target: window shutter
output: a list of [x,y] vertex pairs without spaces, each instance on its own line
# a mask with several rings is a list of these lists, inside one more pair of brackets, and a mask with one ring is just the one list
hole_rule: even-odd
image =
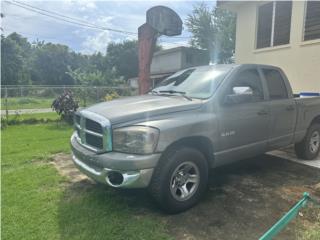
[[274,37],[273,46],[288,44],[290,40],[290,33],[291,21],[292,5],[292,1],[278,1],[280,2],[276,2],[275,12],[274,27]]
[[270,47],[271,43],[272,20],[273,5],[272,1],[259,7],[258,12],[258,18],[257,35],[257,39],[256,48],[259,48]]
[[305,23],[304,38],[305,42],[307,40],[319,39],[320,37],[320,1],[307,1],[307,6],[306,10]]

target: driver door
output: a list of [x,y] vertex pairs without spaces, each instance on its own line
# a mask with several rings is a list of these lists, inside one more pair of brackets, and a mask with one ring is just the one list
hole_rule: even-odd
[[225,91],[221,99],[222,100],[219,109],[219,115],[220,141],[221,150],[216,155],[217,165],[221,165],[245,158],[251,157],[262,153],[266,150],[268,138],[268,129],[270,118],[270,113],[267,101],[265,101],[266,97],[264,84],[256,67],[252,67],[241,70],[235,74]]

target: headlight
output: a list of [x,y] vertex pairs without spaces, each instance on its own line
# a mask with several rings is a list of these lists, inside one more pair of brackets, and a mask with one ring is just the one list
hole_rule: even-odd
[[141,154],[148,154],[153,153],[157,144],[159,136],[159,130],[155,128],[144,126],[132,126],[116,129],[113,132],[113,150],[115,151],[128,153]]

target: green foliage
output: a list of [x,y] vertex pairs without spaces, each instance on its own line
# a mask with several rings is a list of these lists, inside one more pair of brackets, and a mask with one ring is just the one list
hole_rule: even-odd
[[37,113],[23,114],[19,114],[9,115],[7,120],[5,117],[1,117],[1,129],[5,129],[8,125],[12,125],[29,124],[49,123],[54,122],[59,122],[61,119],[56,113],[52,112],[48,113]]
[[89,70],[91,69],[86,69],[78,68],[74,70],[72,70],[69,66],[67,74],[74,80],[76,84],[86,86],[100,86],[105,85],[112,86],[124,83],[124,81],[116,75],[115,71],[112,70],[108,71],[102,71],[97,69]]
[[105,97],[105,101],[110,101],[116,99],[120,97],[117,92],[113,91],[112,92],[107,94]]
[[110,66],[114,66],[117,73],[118,74],[122,76],[126,79],[133,77],[136,77],[138,74],[138,45],[137,41],[126,41],[122,43],[110,43],[107,48],[107,62],[108,62]]
[[[7,99],[8,110],[23,109],[51,108],[50,107],[54,98],[41,97],[31,97],[13,98],[11,97]],[[6,103],[4,98],[2,98],[1,101],[1,109],[4,110],[6,109]]]
[[13,33],[7,37],[1,36],[1,59],[2,57],[1,66],[1,84],[4,85],[13,84],[11,85],[25,84],[29,84],[30,80],[30,75],[28,63],[25,59],[30,51],[31,47],[26,38],[22,38],[19,34]]
[[106,55],[99,52],[91,55],[86,55],[72,51],[68,46],[41,41],[36,41],[31,44],[27,39],[16,33],[13,33],[7,36],[1,36],[1,48],[3,61],[1,61],[1,77],[3,85],[39,84],[44,85],[71,85],[78,84],[90,86],[95,85],[107,85],[114,86],[119,84],[123,84],[124,80],[138,75],[138,48],[137,41],[125,41],[121,43],[111,43],[108,45]]
[[189,14],[185,23],[188,29],[192,33],[192,37],[191,44],[195,47],[200,48],[208,50],[211,62],[220,63],[228,63],[232,62],[232,57],[234,53],[235,45],[235,38],[236,18],[234,14],[226,10],[216,7],[210,9],[204,2],[199,4],[195,5],[191,15]]
[[68,66],[73,66],[73,60],[68,47],[63,45],[57,44],[48,43],[44,44],[39,42],[34,49],[34,55],[31,60],[32,64],[32,76],[35,83],[45,85],[70,85],[74,84],[73,79],[66,73],[68,70]]

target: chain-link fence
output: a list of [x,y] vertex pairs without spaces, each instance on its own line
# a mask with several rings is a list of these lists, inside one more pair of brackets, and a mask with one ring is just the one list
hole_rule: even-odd
[[99,102],[108,101],[120,97],[137,95],[138,93],[137,89],[132,88],[125,86],[118,87],[96,86],[89,86],[91,87],[83,86],[1,86],[1,113],[2,115],[14,110],[29,109],[50,109],[52,104],[53,100],[66,91],[71,91],[76,101],[78,101],[80,107],[85,107]]

